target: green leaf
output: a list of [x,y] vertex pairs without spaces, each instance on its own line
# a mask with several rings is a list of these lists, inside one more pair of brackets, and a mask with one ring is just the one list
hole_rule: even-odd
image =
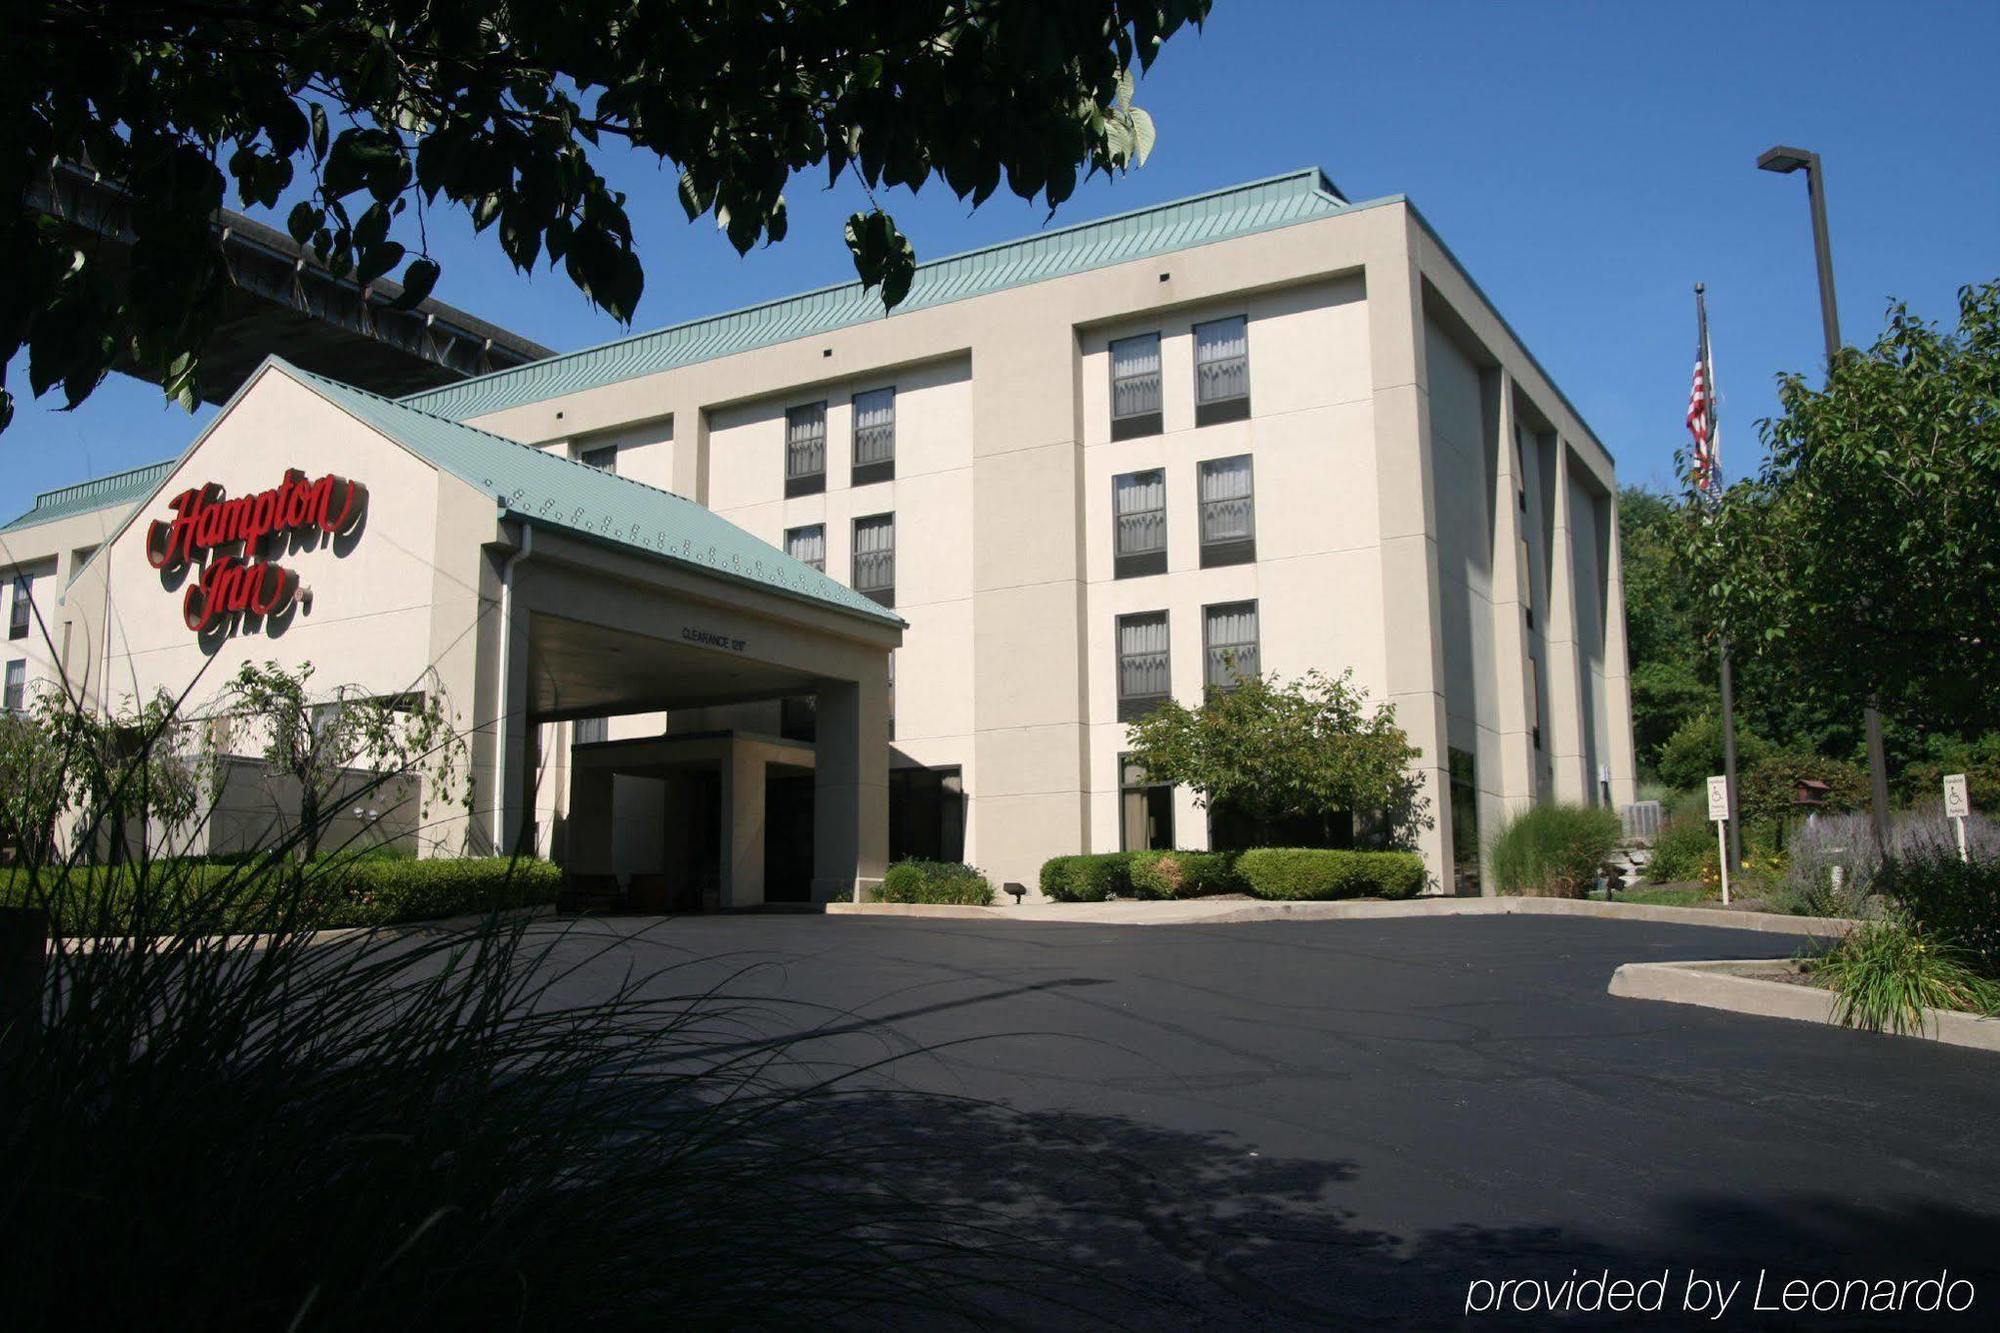
[[402,245],[394,241],[384,241],[366,249],[357,265],[355,277],[359,284],[366,287],[401,262],[405,251]]
[[325,210],[317,207],[308,201],[301,201],[293,207],[288,217],[287,228],[294,242],[303,247],[323,224],[326,216]]
[[914,247],[898,229],[890,216],[878,208],[867,213],[853,213],[846,224],[845,237],[864,288],[881,287],[885,309],[892,309],[904,299],[913,280],[916,263]]
[[391,309],[406,311],[414,309],[431,294],[441,273],[441,265],[427,257],[421,257],[411,261],[401,278],[402,293],[389,305]]

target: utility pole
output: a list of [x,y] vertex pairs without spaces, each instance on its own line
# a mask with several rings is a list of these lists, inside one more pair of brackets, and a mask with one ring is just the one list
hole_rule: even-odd
[[[1802,169],[1806,172],[1814,240],[1827,368],[1829,379],[1842,345],[1840,338],[1821,161],[1817,152],[1779,145],[1766,151],[1757,161],[1758,168],[1785,175]],[[1889,803],[1885,754],[1878,696],[1871,691],[1863,716],[1871,787],[1872,832],[1878,851],[1885,847],[1889,820]]]

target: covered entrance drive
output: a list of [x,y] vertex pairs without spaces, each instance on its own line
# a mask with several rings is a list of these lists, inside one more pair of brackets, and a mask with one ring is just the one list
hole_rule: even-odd
[[[733,578],[727,550],[697,566],[648,556],[509,516],[492,554],[500,586],[504,736],[499,743],[500,820],[507,846],[535,845],[535,811],[564,806],[550,848],[572,877],[619,877],[632,907],[654,910],[695,910],[847,898],[883,874],[888,852],[888,653],[901,641],[902,621],[813,570],[756,567],[757,578]],[[576,746],[566,757],[535,752],[545,722],[664,711],[669,725],[660,735]],[[729,706],[800,696],[816,701],[816,740],[809,744],[715,725]],[[747,560],[786,559],[745,536]],[[796,579],[800,587],[773,586],[776,574]]]

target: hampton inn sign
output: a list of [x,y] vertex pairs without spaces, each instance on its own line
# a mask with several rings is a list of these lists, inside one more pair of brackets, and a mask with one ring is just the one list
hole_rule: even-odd
[[[183,594],[183,619],[189,630],[202,635],[218,629],[227,615],[245,612],[264,617],[283,614],[294,602],[299,588],[297,572],[277,562],[276,539],[290,535],[337,537],[354,531],[367,511],[366,486],[330,473],[313,480],[295,468],[287,470],[279,487],[230,499],[220,484],[211,482],[182,492],[168,504],[175,517],[150,523],[144,544],[148,562],[155,568],[172,574],[195,562],[202,565],[202,575]],[[241,542],[241,555],[222,552]]]

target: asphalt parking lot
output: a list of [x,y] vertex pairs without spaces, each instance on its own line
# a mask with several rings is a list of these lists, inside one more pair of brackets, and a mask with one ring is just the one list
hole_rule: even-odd
[[[964,1096],[997,1107],[940,1123],[884,1123],[926,1145],[925,1169],[964,1194],[998,1202],[1040,1239],[1158,1303],[1053,1316],[999,1312],[1034,1324],[1109,1321],[1149,1327],[1499,1325],[1508,1319],[1464,1310],[1487,1299],[1480,1279],[1666,1278],[1663,1311],[1583,1321],[1668,1327],[1853,1326],[1855,1314],[1752,1310],[1759,1273],[1769,1303],[1787,1279],[1968,1277],[1978,1303],[1955,1321],[1901,1309],[1887,1326],[1996,1326],[2000,1311],[2000,1059],[1987,1053],[1606,995],[1619,962],[1789,955],[1796,939],[1745,932],[1582,919],[1502,917],[1138,927],[758,915],[666,921],[586,967],[573,985],[606,984],[629,965],[678,964],[680,979],[815,1006],[786,1019],[815,1027],[828,1060],[896,1059],[871,1077],[884,1086]],[[1743,1283],[1720,1322],[1685,1310],[1688,1276]]]

